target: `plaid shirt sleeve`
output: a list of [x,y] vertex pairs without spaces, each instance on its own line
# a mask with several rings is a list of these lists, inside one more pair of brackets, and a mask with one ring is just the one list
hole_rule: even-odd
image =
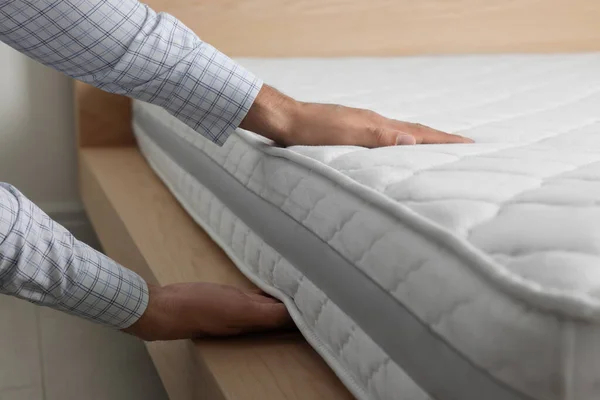
[[0,183],[0,293],[12,295],[34,303],[47,306],[118,329],[123,329],[133,324],[144,312],[148,303],[148,289],[144,280],[136,274],[120,265],[76,239],[65,229],[53,221],[36,206],[12,186]]
[[0,40],[19,51],[42,63],[73,77],[109,92],[125,95],[161,106],[182,121],[220,146],[242,121],[262,86],[263,82],[208,44],[200,40],[192,31],[171,15],[155,12],[147,6],[135,0],[0,0]]

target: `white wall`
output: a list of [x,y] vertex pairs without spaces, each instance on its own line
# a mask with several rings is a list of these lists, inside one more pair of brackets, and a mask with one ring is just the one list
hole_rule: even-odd
[[[136,399],[165,400],[167,396],[142,342],[81,320],[0,295],[0,321],[12,321],[7,332],[0,324],[0,398],[55,399],[66,400],[86,398],[105,399]],[[0,180],[13,184],[52,217],[84,241],[96,246],[94,236],[78,198],[76,179],[76,158],[73,119],[72,85],[69,79],[24,57],[0,43]],[[26,371],[18,376],[18,382],[3,379],[2,371]],[[130,368],[118,368],[126,360]],[[7,353],[16,357],[5,357]]]
[[72,84],[68,78],[21,55],[7,46],[0,43],[0,180],[10,182],[46,211],[50,212],[67,210],[71,211],[79,205],[76,184],[76,164],[73,115]]
[[15,186],[47,213],[81,239],[96,247],[97,241],[82,208],[77,189],[77,180],[72,83],[70,79],[18,53],[9,47],[0,43],[0,181],[7,182]]

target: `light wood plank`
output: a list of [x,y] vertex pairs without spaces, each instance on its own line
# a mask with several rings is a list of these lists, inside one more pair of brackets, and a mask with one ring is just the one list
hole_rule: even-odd
[[75,106],[75,112],[78,147],[116,146],[132,146],[136,144],[131,125],[131,100],[126,97],[108,93],[81,82],[75,82],[74,86]]
[[171,12],[194,30],[205,40],[229,55],[238,57],[245,56],[271,57],[276,56],[381,56],[440,53],[524,52],[552,52],[600,50],[600,2],[593,0],[515,0],[501,1],[479,0],[208,0],[201,1],[177,0],[150,0],[146,2],[157,10]]
[[[241,274],[224,253],[188,215],[150,168],[136,148],[125,148],[84,149],[80,151],[80,180],[83,199],[91,220],[108,255],[141,275],[150,282],[162,284],[189,281],[204,281],[235,285],[239,287],[252,287],[251,283]],[[147,346],[172,399],[197,399],[351,399],[350,395],[333,373],[298,333],[267,334],[231,339],[197,341],[186,351],[186,342],[152,343]]]

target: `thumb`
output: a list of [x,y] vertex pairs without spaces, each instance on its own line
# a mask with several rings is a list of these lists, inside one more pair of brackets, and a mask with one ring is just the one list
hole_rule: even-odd
[[249,321],[250,327],[261,330],[266,329],[276,329],[291,326],[293,323],[291,318],[284,304],[280,303],[262,302],[253,301],[253,310],[249,315]]
[[416,138],[413,136],[408,134],[402,133],[398,133],[396,136],[396,140],[395,144],[398,145],[415,145],[416,143]]
[[407,133],[393,129],[389,129],[383,128],[377,132],[376,137],[376,145],[373,147],[383,147],[401,145],[415,145],[416,141],[415,137]]

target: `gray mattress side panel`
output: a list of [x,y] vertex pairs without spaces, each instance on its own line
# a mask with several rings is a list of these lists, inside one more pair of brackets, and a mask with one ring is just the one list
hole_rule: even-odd
[[[139,119],[135,122],[140,125],[151,140],[159,146],[183,169],[192,175],[215,195],[234,213],[269,245],[274,248],[321,289],[347,314],[420,386],[434,398],[452,400],[478,400],[484,398],[488,400],[525,400],[529,397],[510,388],[470,362],[374,281],[307,229],[278,208],[256,195],[209,157],[176,134],[171,133],[157,120]],[[339,276],[344,276],[344,285],[339,285]]]

